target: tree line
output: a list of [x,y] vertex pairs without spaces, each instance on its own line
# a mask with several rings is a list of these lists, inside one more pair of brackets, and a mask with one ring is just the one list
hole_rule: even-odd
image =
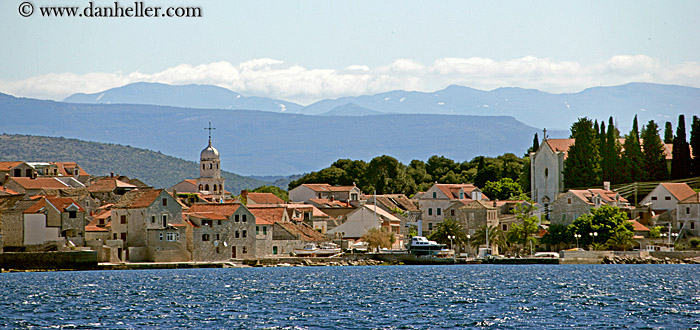
[[[671,122],[666,122],[663,141],[659,134],[661,128],[652,120],[642,127],[640,132],[636,115],[633,121],[632,130],[621,139],[620,131],[615,127],[613,117],[609,118],[608,123],[595,121],[585,117],[572,124],[570,137],[576,141],[569,149],[567,158],[564,163],[564,186],[568,188],[600,186],[604,180],[613,184],[652,181],[660,181],[670,179],[682,179],[700,175],[700,118],[693,116],[689,143],[686,134],[685,116],[681,114],[678,119],[678,126],[674,135]],[[671,165],[669,169],[664,151],[665,147],[664,143],[673,143],[673,148]],[[691,157],[691,146],[693,153]]]
[[290,190],[302,184],[309,183],[325,183],[346,186],[355,184],[364,192],[372,193],[376,190],[377,194],[403,193],[410,197],[417,192],[429,189],[435,182],[444,183],[462,183],[473,182],[477,187],[484,188],[488,182],[492,182],[491,186],[504,194],[509,194],[514,190],[514,195],[529,190],[529,157],[521,158],[511,153],[507,153],[496,157],[477,156],[470,161],[459,162],[442,156],[432,155],[427,161],[413,160],[407,165],[388,155],[378,156],[367,162],[361,160],[339,159],[326,168],[306,174],[300,178],[291,182],[288,187]]

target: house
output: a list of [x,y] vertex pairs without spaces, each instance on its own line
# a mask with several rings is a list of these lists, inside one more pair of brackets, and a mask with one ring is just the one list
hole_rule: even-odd
[[570,225],[573,221],[582,215],[590,214],[591,209],[598,208],[603,205],[609,205],[629,209],[630,205],[626,199],[621,197],[619,193],[610,190],[602,189],[589,189],[585,190],[570,190],[565,193],[560,194],[550,206],[550,220],[552,224]]
[[694,193],[678,202],[676,213],[678,226],[677,226],[678,230],[683,229],[695,236],[700,236],[700,193],[695,193]]
[[[421,212],[416,203],[403,194],[386,194],[384,195],[371,195],[364,199],[367,200],[366,204],[371,205],[375,204],[379,207],[395,216],[401,220],[400,235],[405,238],[409,239],[410,226],[418,227],[421,226]],[[423,233],[416,227],[416,233],[420,236]]]
[[4,161],[0,163],[0,185],[4,185],[4,184],[9,178],[18,177],[34,177],[34,168],[25,162],[19,161]]
[[91,176],[82,168],[78,164],[74,162],[52,162],[50,164],[56,167],[58,171],[58,176],[54,172],[54,176],[72,177],[84,184],[88,181]]
[[649,210],[662,211],[660,210],[669,211],[676,210],[678,203],[683,200],[695,194],[694,190],[685,183],[659,183],[640,203],[640,205],[648,207]]
[[[227,218],[228,222],[222,222],[222,224],[228,223],[230,227],[228,230],[227,251],[230,251],[229,258],[238,259],[251,259],[255,258],[256,254],[255,248],[256,244],[256,238],[254,234],[256,219],[252,212],[244,205],[240,203],[229,203],[207,204],[193,204],[189,209],[188,212],[203,214],[207,212],[217,213]],[[198,240],[202,242],[208,242],[213,241],[212,236],[192,236],[192,240]]]
[[187,248],[190,252],[192,256],[192,261],[219,261],[228,260],[232,257],[234,232],[232,230],[231,219],[224,214],[217,212],[184,212],[183,217],[189,226],[187,228]]
[[58,247],[73,246],[85,246],[85,227],[86,225],[85,210],[81,207],[71,198],[51,197],[42,196],[35,199],[36,202],[30,207],[23,211],[23,228],[22,247],[42,245],[53,241]]
[[[478,229],[486,225],[491,226],[497,226],[499,223],[498,219],[499,209],[495,201],[494,202],[481,200],[460,200],[460,203],[455,203],[448,207],[446,211],[450,214],[450,218],[455,219],[464,229],[468,235],[474,235]],[[434,228],[430,228],[431,232]]]
[[288,256],[292,255],[294,249],[300,249],[309,243],[313,243],[317,244],[327,242],[328,240],[326,236],[320,233],[304,223],[291,221],[292,222],[275,222],[272,227],[272,238],[270,250],[265,250],[265,254],[271,251],[273,257],[276,256]]
[[450,206],[457,205],[476,200],[480,200],[489,201],[488,197],[482,193],[480,189],[472,184],[440,184],[436,183],[417,199],[421,211],[422,227],[422,232],[425,236],[429,236],[432,232],[437,224],[442,222],[446,217],[453,217],[452,213],[448,214],[444,213]]
[[401,224],[401,220],[397,217],[379,207],[365,204],[345,216],[342,223],[336,227],[327,231],[327,235],[330,235],[345,239],[358,240],[369,230],[382,228],[396,236],[396,249],[402,249],[404,242],[400,232]]
[[115,203],[126,193],[139,187],[132,184],[122,181],[115,177],[109,177],[101,178],[91,183],[91,185],[87,188],[90,195],[104,203]]
[[22,193],[18,195],[14,195],[0,196],[0,239],[5,252],[27,251],[24,245],[24,211],[36,203],[37,199],[26,198]]
[[[551,139],[547,138],[545,129],[544,138],[536,152],[530,153],[530,167],[531,197],[533,201],[542,205],[547,209],[560,193],[564,192],[563,178],[564,162],[568,156],[568,152],[571,146],[575,143],[575,139]],[[670,169],[670,162],[672,159],[672,144],[665,144],[664,153]],[[620,145],[624,145],[624,139],[619,139]]]
[[185,243],[186,227],[182,217],[182,206],[172,196],[162,189],[145,189],[143,190],[132,190],[123,195],[119,201],[112,207],[110,219],[111,224],[110,233],[114,242],[108,241],[108,245],[118,251],[118,258],[123,261],[156,261],[160,262],[175,261],[187,261],[191,259]]
[[246,190],[242,190],[240,198],[246,201],[246,205],[264,204],[268,204],[277,205],[285,204],[285,201],[284,201],[272,193],[259,193],[249,192]]
[[303,222],[310,226],[315,230],[325,235],[328,229],[331,229],[340,224],[337,217],[332,217],[315,206],[310,204],[289,203],[291,204],[283,204],[282,206],[286,207],[290,219],[295,222]]
[[344,202],[358,202],[362,192],[355,185],[351,186],[332,186],[328,184],[303,184],[289,191],[289,199],[293,202],[307,202],[311,199],[319,199],[336,200]]
[[[29,196],[42,195],[62,195],[66,191],[73,191],[79,189],[87,190],[86,188],[82,183],[71,177],[66,178],[50,177],[41,177],[37,178],[23,177],[12,177],[6,181],[3,186],[22,194]],[[69,195],[73,193],[66,192]]]

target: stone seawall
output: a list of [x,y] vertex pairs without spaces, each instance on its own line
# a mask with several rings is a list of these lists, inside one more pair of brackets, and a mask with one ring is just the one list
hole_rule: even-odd
[[97,269],[97,253],[94,251],[67,251],[65,252],[12,252],[0,253],[0,268],[6,270],[92,270]]

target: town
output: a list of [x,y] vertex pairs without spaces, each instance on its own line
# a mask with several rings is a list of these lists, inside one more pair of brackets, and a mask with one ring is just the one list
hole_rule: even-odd
[[[238,197],[226,190],[226,181],[221,175],[220,153],[213,145],[210,124],[208,145],[200,152],[199,178],[186,179],[168,188],[152,188],[138,179],[111,173],[106,176],[92,176],[75,162],[37,162],[20,160],[0,162],[0,252],[94,251],[97,262],[113,264],[139,263],[229,262],[296,257],[318,257],[360,253],[399,254],[411,249],[412,238],[428,237],[439,248],[427,257],[469,260],[488,257],[557,256],[560,250],[571,256],[587,250],[647,251],[653,252],[700,248],[700,181],[690,146],[700,133],[700,120],[694,115],[690,145],[686,142],[684,118],[682,114],[675,137],[667,130],[663,142],[653,121],[643,126],[640,140],[636,119],[632,131],[622,139],[616,133],[611,116],[607,129],[585,118],[574,124],[571,138],[551,139],[545,130],[541,144],[536,135],[532,148],[527,152],[529,192],[501,196],[491,195],[495,181],[478,187],[475,183],[431,183],[422,191],[412,194],[362,191],[358,184],[344,185],[301,178],[290,191],[286,200],[270,192],[241,191]],[[583,141],[595,141],[594,157]],[[596,178],[586,183],[587,170],[593,170]],[[575,168],[582,152],[584,169]],[[629,160],[636,148],[638,160]],[[687,163],[679,165],[679,159],[686,159]],[[507,179],[502,184],[514,183]]]

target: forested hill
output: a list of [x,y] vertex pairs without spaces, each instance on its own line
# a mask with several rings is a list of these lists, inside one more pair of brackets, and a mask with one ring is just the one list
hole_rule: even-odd
[[[109,175],[110,172],[138,179],[156,188],[167,188],[184,179],[199,177],[198,164],[194,162],[185,160],[149,150],[114,144],[109,144],[57,137],[50,137],[23,135],[15,135],[1,134],[0,139],[0,161],[75,161],[89,173],[94,176]],[[241,189],[250,189],[271,183],[223,171],[222,176],[226,177],[226,189],[234,194],[239,194]]]

